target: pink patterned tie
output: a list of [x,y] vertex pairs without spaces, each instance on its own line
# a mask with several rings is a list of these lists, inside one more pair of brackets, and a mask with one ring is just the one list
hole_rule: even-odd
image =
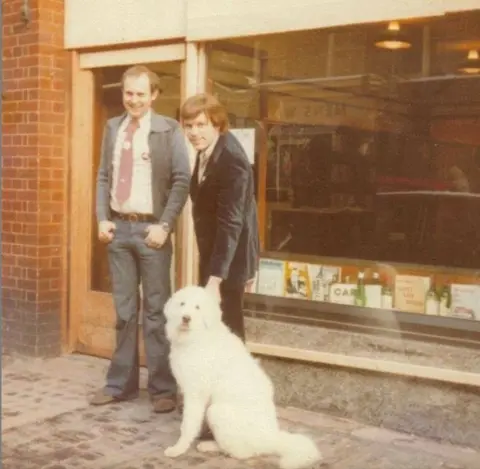
[[139,128],[139,123],[137,119],[131,119],[125,131],[125,137],[121,151],[120,164],[116,189],[116,196],[117,202],[121,205],[127,201],[130,196],[132,183],[133,167],[133,138],[135,131]]

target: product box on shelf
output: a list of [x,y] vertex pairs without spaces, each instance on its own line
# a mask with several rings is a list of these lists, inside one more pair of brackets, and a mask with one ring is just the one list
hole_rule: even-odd
[[332,303],[346,305],[355,305],[355,301],[357,288],[357,284],[353,283],[337,283],[330,284],[329,301]]
[[426,294],[430,286],[430,277],[411,275],[395,275],[395,292],[394,296],[395,300],[394,306],[397,310],[414,313],[419,313],[423,314],[425,311],[425,304]]
[[456,284],[451,284],[451,302],[450,315],[470,319],[480,320],[480,285]]
[[258,294],[283,297],[285,277],[285,265],[284,261],[271,259],[266,259],[264,258],[259,260],[259,268],[257,286],[257,292]]
[[304,262],[261,258],[257,279],[248,291],[271,296],[301,299],[352,306],[358,305],[372,308],[438,316],[450,316],[468,319],[480,320],[480,285],[473,284],[463,283],[452,283],[444,274],[414,275],[390,271],[385,277],[385,268],[365,268],[355,273],[355,269],[345,266],[346,276],[342,279],[342,267]]
[[329,295],[331,285],[341,278],[341,268],[334,266],[313,264],[309,264],[308,269],[311,287],[311,300],[316,301],[330,301]]
[[311,299],[311,284],[309,276],[308,263],[294,262],[287,261],[285,264],[285,279],[283,296],[290,298],[305,299]]

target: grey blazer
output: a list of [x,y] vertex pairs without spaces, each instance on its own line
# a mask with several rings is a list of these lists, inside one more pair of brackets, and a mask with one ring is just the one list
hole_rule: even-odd
[[[166,223],[172,229],[186,202],[188,197],[191,174],[187,149],[183,133],[177,121],[173,119],[160,115],[152,111],[151,126],[149,137],[149,144],[152,163],[152,189],[154,217],[161,223]],[[108,120],[105,126],[102,143],[100,164],[97,175],[96,214],[98,222],[111,219],[110,200],[110,193],[112,184],[113,166],[113,157],[116,138],[122,121],[126,117],[126,113]]]

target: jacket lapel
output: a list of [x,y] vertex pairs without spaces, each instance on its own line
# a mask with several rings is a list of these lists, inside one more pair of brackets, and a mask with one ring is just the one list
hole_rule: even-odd
[[169,126],[167,122],[163,117],[152,110],[151,113],[151,126],[148,138],[148,142],[151,160],[152,188],[153,195],[157,193],[159,189],[160,178],[169,174],[169,160],[170,156],[168,153],[169,149],[171,148],[167,139],[167,131],[169,130]]
[[118,137],[118,132],[123,121],[127,116],[126,112],[121,115],[114,118],[110,121],[111,131],[110,144],[110,148],[108,148],[108,155],[110,159],[110,163],[114,162],[113,161],[115,145]]
[[165,132],[169,130],[169,126],[164,118],[153,111],[151,111],[151,124],[149,138],[149,147],[152,159],[152,165],[154,160],[160,158],[158,157],[164,156],[160,150],[165,148],[162,141],[159,141],[158,137]]
[[198,191],[198,181],[199,161],[199,153],[201,152],[197,152],[195,160],[195,163],[194,168],[192,174],[190,186],[190,194],[193,199],[196,197],[197,189]]

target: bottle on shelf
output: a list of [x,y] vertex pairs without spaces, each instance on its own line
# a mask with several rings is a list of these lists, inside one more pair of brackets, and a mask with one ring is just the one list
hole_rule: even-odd
[[382,287],[381,300],[381,305],[382,309],[392,310],[393,308],[393,291],[390,285],[390,283],[389,279],[387,279]]
[[366,306],[373,308],[382,308],[382,283],[380,279],[380,276],[378,272],[374,272],[371,279],[367,282],[365,286],[366,302]]
[[448,316],[450,315],[451,303],[451,289],[449,285],[444,285],[441,291],[439,299],[439,315],[442,316]]
[[439,299],[435,283],[433,276],[431,279],[430,286],[426,294],[425,303],[425,313],[428,315],[439,315]]
[[331,279],[327,286],[327,293],[328,299],[326,300],[330,302],[332,301],[331,296],[332,296],[331,293],[332,287],[339,282],[337,274],[334,274]]
[[358,274],[356,291],[355,292],[355,305],[358,306],[366,306],[366,294],[364,278],[364,272],[360,271]]
[[323,265],[319,270],[317,275],[312,283],[312,299],[315,301],[326,301],[326,288],[325,281],[323,273]]

